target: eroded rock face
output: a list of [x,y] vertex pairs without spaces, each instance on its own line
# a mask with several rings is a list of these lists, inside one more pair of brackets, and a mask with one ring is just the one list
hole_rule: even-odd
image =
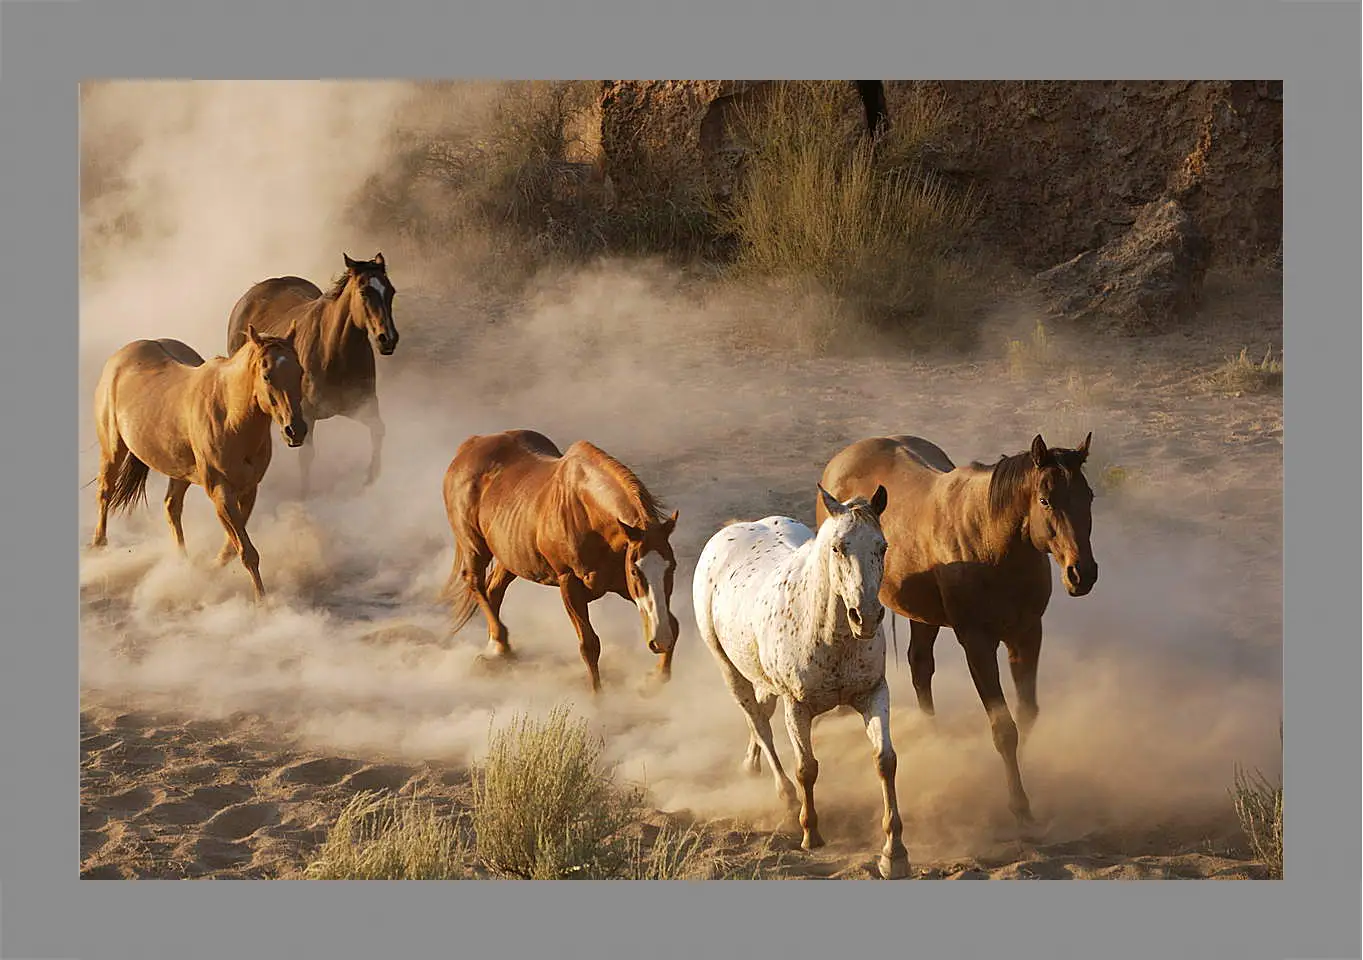
[[1210,259],[1210,247],[1201,231],[1176,199],[1164,198],[1142,208],[1129,231],[1098,249],[1085,252],[1036,276],[1036,283],[1052,316],[1097,331],[1129,335],[1161,331],[1186,320],[1196,308]]
[[[1270,257],[1282,241],[1282,84],[1263,82],[1083,82],[885,81],[890,123],[898,125],[926,101],[936,98],[945,108],[940,126],[928,145],[927,162],[951,182],[974,185],[985,203],[979,235],[1027,270],[1043,270],[1126,235],[1143,206],[1165,197],[1175,200],[1202,233],[1214,262],[1233,262]],[[761,94],[763,83],[708,81],[608,81],[603,85],[602,146],[606,167],[617,188],[629,191],[631,167],[643,150],[666,149],[710,170],[723,169],[714,159],[726,150],[725,116],[736,101]],[[848,110],[863,109],[849,82]]]

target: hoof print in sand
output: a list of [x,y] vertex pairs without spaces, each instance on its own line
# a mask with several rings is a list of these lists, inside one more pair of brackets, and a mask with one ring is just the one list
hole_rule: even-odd
[[286,767],[279,771],[277,777],[281,782],[311,786],[331,786],[338,783],[362,765],[359,761],[345,758],[319,758],[299,762]]
[[396,765],[374,765],[359,770],[342,780],[342,787],[357,792],[383,790],[399,792],[403,786],[416,775],[413,768]]
[[253,857],[253,851],[245,844],[210,836],[198,839],[193,845],[193,851],[198,867],[206,872],[228,871],[238,869],[250,863]]
[[[203,829],[209,838],[239,840],[249,836],[263,827],[271,825],[278,821],[278,808],[272,803],[241,803],[221,810],[204,823]],[[247,859],[251,856],[248,850]]]

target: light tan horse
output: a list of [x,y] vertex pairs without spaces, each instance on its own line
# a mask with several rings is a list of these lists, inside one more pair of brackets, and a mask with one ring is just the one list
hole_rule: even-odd
[[[297,330],[296,347],[305,371],[303,412],[309,424],[339,416],[361,422],[370,432],[372,452],[365,485],[373,484],[379,474],[385,430],[377,398],[374,348],[369,344],[372,337],[381,355],[392,355],[400,338],[391,312],[396,289],[388,278],[384,256],[380,253],[371,261],[356,261],[343,254],[345,269],[325,293],[310,281],[293,275],[260,281],[245,292],[235,305],[229,318],[228,351],[233,353],[245,342],[247,326],[254,326],[259,332],[277,335],[293,325]],[[311,434],[299,453],[303,497],[307,498],[315,447]]]
[[246,343],[231,356],[205,361],[191,348],[178,340],[136,340],[122,347],[106,363],[95,394],[95,417],[101,456],[98,490],[99,514],[92,545],[100,548],[107,543],[107,516],[146,498],[145,487],[151,468],[169,477],[164,503],[166,516],[181,554],[186,553],[181,519],[185,494],[193,483],[204,487],[228,535],[217,560],[221,567],[236,553],[251,577],[257,601],[264,597],[257,552],[245,529],[271,458],[270,422],[278,423],[287,445],[297,448],[309,433],[302,411],[302,367],[294,345],[295,331],[292,327],[281,337],[264,336],[248,327]]

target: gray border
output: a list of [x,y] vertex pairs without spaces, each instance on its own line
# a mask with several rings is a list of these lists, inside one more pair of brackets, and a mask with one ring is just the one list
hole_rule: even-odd
[[[0,876],[4,894],[3,957],[407,955],[427,950],[484,956],[824,955],[875,942],[891,953],[974,956],[1001,950],[1049,956],[1359,956],[1357,705],[1359,653],[1351,588],[1359,560],[1352,530],[1357,460],[1342,461],[1336,430],[1309,429],[1350,413],[1358,369],[1359,10],[1357,4],[1244,2],[1133,3],[1105,8],[1002,0],[985,5],[944,2],[859,18],[846,3],[819,5],[798,18],[769,0],[762,9],[674,4],[654,13],[629,2],[595,7],[598,17],[504,2],[463,9],[394,1],[353,6],[322,2],[189,4],[85,0],[56,4],[5,2],[0,100],[0,211],[2,315],[15,331],[0,354],[6,446],[34,465],[6,475],[8,570],[2,581],[10,632],[0,651],[0,728],[5,764],[0,783]],[[1112,78],[1177,77],[1283,78],[1287,89],[1287,296],[1292,370],[1286,385],[1293,463],[1287,466],[1286,598],[1289,818],[1286,884],[850,885],[781,884],[653,886],[339,885],[80,884],[76,877],[76,690],[75,517],[75,445],[58,423],[76,424],[76,82],[83,77],[283,78],[363,76],[827,76]],[[15,416],[35,406],[42,397],[43,419]],[[1347,549],[1331,535],[1349,532]]]

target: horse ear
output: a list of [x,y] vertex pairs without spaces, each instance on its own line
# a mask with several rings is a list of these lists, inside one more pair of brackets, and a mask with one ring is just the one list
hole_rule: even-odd
[[1034,437],[1031,445],[1030,452],[1034,463],[1038,468],[1045,467],[1050,460],[1048,448],[1041,434],[1039,434]]
[[382,253],[378,252],[373,259],[373,263],[377,264],[380,267],[385,267],[385,261]]
[[621,528],[629,541],[637,543],[644,539],[644,532],[641,530],[623,521],[618,521]]
[[1077,449],[1081,462],[1086,461],[1089,455],[1092,436],[1091,430],[1086,436],[1084,440]]
[[675,529],[679,516],[679,511],[675,510],[673,512],[663,525],[664,535],[669,537]]
[[830,516],[839,516],[847,512],[846,507],[819,484],[817,484],[818,490],[825,509]]
[[246,331],[249,339],[258,346],[262,344],[262,339],[253,324],[248,324]]
[[343,252],[343,256],[345,265],[348,270],[353,272],[358,265],[356,261],[352,260],[347,254]]
[[291,344],[294,343],[297,331],[297,323],[295,319],[290,324],[283,337],[284,340]]
[[887,491],[883,485],[879,485],[872,497],[870,503],[873,510],[878,517],[882,515],[887,505],[888,497]]

